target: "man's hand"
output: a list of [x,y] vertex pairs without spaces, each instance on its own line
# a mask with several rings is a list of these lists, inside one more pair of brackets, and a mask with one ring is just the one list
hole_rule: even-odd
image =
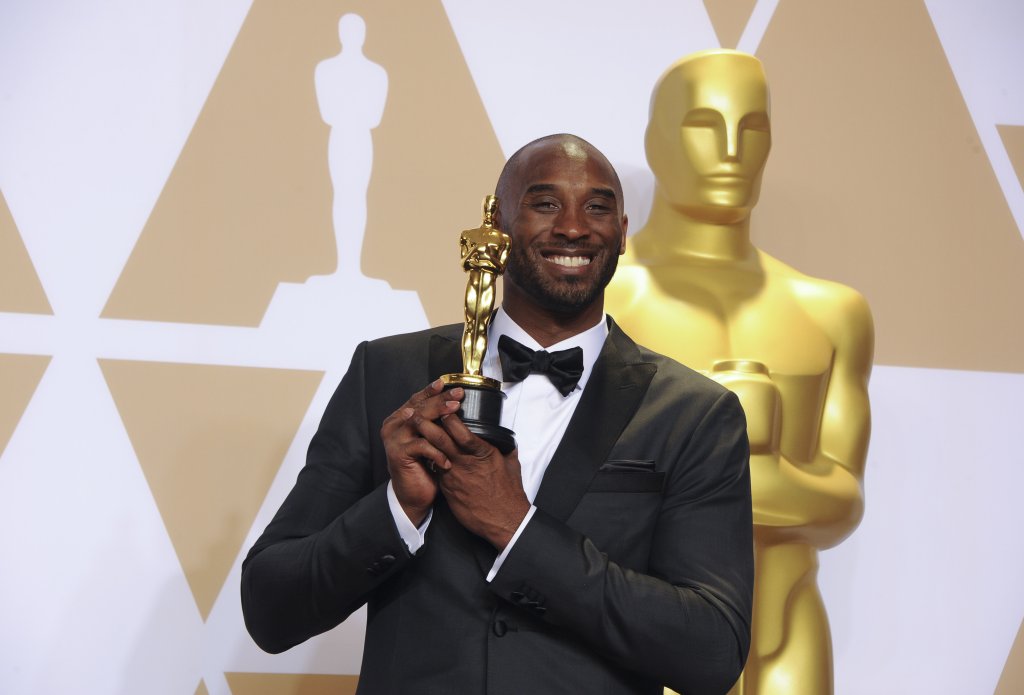
[[500,551],[506,547],[531,507],[523,489],[517,450],[504,457],[496,448],[473,434],[455,414],[442,416],[443,431],[424,432],[424,436],[447,458],[437,465],[442,471],[439,477],[440,489],[457,520],[470,531],[488,541]]
[[385,420],[381,428],[381,436],[385,449],[394,492],[405,513],[414,524],[419,526],[428,514],[438,491],[437,480],[430,470],[442,470],[450,466],[447,455],[432,444],[428,437],[435,439],[446,434],[434,421],[457,411],[464,394],[462,387],[443,392],[443,382],[437,380],[413,396]]

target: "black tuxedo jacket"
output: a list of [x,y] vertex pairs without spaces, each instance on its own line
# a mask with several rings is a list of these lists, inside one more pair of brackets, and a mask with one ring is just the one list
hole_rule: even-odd
[[421,551],[411,556],[397,532],[386,500],[387,464],[379,432],[382,421],[414,393],[442,374],[461,371],[460,325],[362,343],[325,413],[295,486],[242,565],[242,599],[247,628],[261,648],[277,653],[335,626],[365,602],[369,608],[359,693],[379,694],[526,693],[659,693],[665,684],[684,694],[724,693],[740,674],[748,650],[753,572],[751,507],[745,420],[734,394],[674,361],[635,345],[613,322],[610,334],[536,497],[537,510],[491,583],[484,581],[498,552],[461,527],[439,497]]

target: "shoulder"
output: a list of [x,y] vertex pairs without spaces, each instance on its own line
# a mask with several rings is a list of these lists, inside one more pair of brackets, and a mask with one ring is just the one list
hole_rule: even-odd
[[656,398],[666,398],[689,399],[696,402],[712,403],[731,393],[727,389],[704,374],[668,356],[636,343],[612,320],[610,327],[609,340],[613,341],[624,356],[627,363],[634,361],[652,366],[654,370],[649,389],[650,395]]
[[848,355],[858,362],[871,363],[874,343],[874,327],[873,318],[867,301],[857,290],[837,282],[806,277],[792,280],[793,291],[803,310],[816,321],[832,342],[839,356]]
[[808,275],[759,250],[759,258],[766,274],[775,280],[788,286],[788,290],[806,312],[827,327],[833,325],[841,330],[845,328],[856,332],[870,329],[872,325],[872,317],[866,300],[858,291],[853,288],[838,282]]
[[869,372],[874,350],[874,322],[868,303],[862,294],[855,289],[841,283],[804,274],[761,252],[761,256],[766,272],[774,282],[785,283],[785,290],[825,334],[834,347],[837,365],[849,367],[857,371]]
[[388,369],[399,369],[404,365],[410,366],[425,361],[436,341],[444,344],[460,340],[463,328],[462,324],[451,324],[418,331],[382,337],[363,342],[356,350],[355,358],[365,360],[370,367],[378,368],[382,365],[389,365]]
[[412,332],[385,336],[364,342],[368,350],[374,352],[387,352],[408,349],[413,349],[423,346],[428,346],[432,340],[438,339],[445,340],[458,340],[463,330],[463,324],[448,324]]
[[414,391],[423,388],[431,380],[452,369],[433,373],[434,355],[457,355],[462,326],[457,324],[378,338],[360,343],[354,353],[345,379],[353,379],[360,383],[371,385],[366,391],[365,396],[373,412],[390,412]]

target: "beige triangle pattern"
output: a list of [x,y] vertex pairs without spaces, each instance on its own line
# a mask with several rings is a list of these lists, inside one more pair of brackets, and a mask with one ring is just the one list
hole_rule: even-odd
[[225,673],[232,695],[355,695],[359,676],[351,675],[290,674],[244,673]]
[[997,128],[1009,158],[1021,185],[1024,190],[1024,126],[1014,125],[998,125]]
[[2,192],[0,192],[0,311],[23,313],[52,314],[52,310]]
[[112,360],[100,360],[100,365],[204,621],[207,617],[323,376],[322,372]]
[[759,49],[772,89],[773,152],[766,171],[764,189],[751,224],[756,244],[804,272],[852,285],[866,295],[874,313],[877,337],[876,362],[890,365],[1024,372],[1024,322],[1009,320],[1019,314],[1024,288],[1024,246],[923,2],[864,1],[857,3],[827,3],[781,0]]
[[391,84],[388,103],[380,126],[375,132],[375,164],[368,194],[368,221],[361,268],[366,275],[387,280],[393,288],[417,291],[431,325],[462,321],[465,278],[459,259],[458,240],[461,230],[480,225],[482,199],[493,190],[505,158],[442,4],[434,0],[430,2],[361,2],[358,10],[372,28],[390,25],[387,40],[367,46],[367,53],[388,70]]
[[208,690],[205,684],[205,681],[201,680],[195,692],[195,695],[208,695]]
[[757,3],[757,0],[704,0],[704,4],[722,48],[736,48]]
[[1024,620],[1021,625],[1011,648],[1005,665],[996,689],[994,695],[1019,695],[1024,692]]
[[[408,3],[361,0],[312,0],[295,5],[265,0],[255,1],[178,161],[103,311],[103,317],[258,326],[279,282],[302,282],[312,275],[334,272],[337,254],[332,218],[332,187],[327,163],[328,127],[321,118],[312,77],[317,63],[339,51],[337,20],[346,12],[358,12],[368,24],[364,54],[388,71],[389,89],[383,120],[373,134],[375,158],[363,255],[363,273],[388,280],[394,287],[418,290],[432,320],[459,319],[463,279],[458,264],[457,240],[460,230],[478,223],[480,201],[493,187],[503,156],[440,1]],[[457,157],[459,163],[438,177],[437,164]],[[437,267],[451,267],[450,273],[437,273]]]
[[294,6],[257,0],[252,6],[178,160],[103,311],[103,317],[257,326],[280,280],[301,282],[312,274],[332,272],[334,265],[330,183],[326,157],[328,127],[319,117],[312,76],[317,61],[327,54],[336,30],[328,22],[320,23],[310,2]]
[[49,356],[8,354],[0,354],[0,384],[3,384],[3,392],[0,398],[0,455],[2,455],[25,411],[51,359]]

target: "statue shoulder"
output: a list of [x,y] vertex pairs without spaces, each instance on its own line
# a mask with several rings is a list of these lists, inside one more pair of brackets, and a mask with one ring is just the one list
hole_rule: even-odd
[[874,350],[874,324],[869,305],[864,296],[854,288],[832,281],[809,277],[793,280],[797,298],[803,308],[824,330],[835,346],[837,357],[846,357],[853,363],[859,365],[858,370],[869,370]]
[[842,283],[809,275],[759,250],[759,257],[765,273],[777,283],[786,285],[789,293],[794,297],[803,311],[823,329],[838,351],[853,351],[869,362],[873,353],[874,335],[873,320],[869,306],[864,296],[855,289]]
[[637,263],[630,258],[627,252],[618,265],[612,280],[605,290],[605,301],[610,313],[625,314],[635,305],[641,301],[649,290],[651,279],[647,268]]

